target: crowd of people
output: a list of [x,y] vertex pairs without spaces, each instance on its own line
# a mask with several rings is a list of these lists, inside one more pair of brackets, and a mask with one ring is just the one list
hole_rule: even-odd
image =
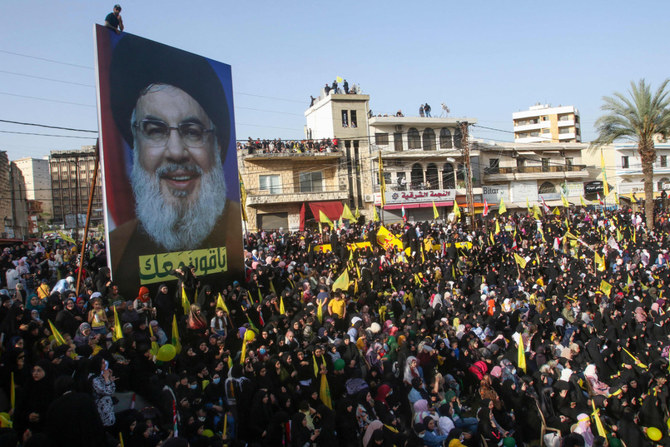
[[[245,235],[245,277],[218,288],[186,268],[175,271],[176,279],[153,290],[138,286],[137,297],[121,297],[105,263],[104,244],[95,241],[86,253],[80,293],[75,293],[78,259],[74,245],[61,240],[10,246],[1,254],[0,359],[0,445],[50,446],[119,445],[130,446],[450,446],[525,446],[542,441],[551,446],[668,446],[668,358],[670,339],[667,325],[670,219],[659,211],[654,229],[646,229],[641,216],[629,210],[600,211],[573,208],[568,214],[533,216],[524,212],[483,219],[473,231],[466,222],[422,222],[388,225],[360,220],[339,228],[299,232],[261,231]],[[121,407],[127,395],[132,403]]]
[[250,136],[246,142],[238,142],[237,147],[238,151],[247,151],[248,154],[298,153],[330,153],[338,151],[338,140],[329,138],[320,140],[308,139],[303,140],[261,139],[252,139]]

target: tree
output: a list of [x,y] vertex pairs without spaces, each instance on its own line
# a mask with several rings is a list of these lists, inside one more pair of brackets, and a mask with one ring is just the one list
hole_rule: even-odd
[[653,178],[653,164],[656,159],[656,151],[654,143],[654,136],[658,134],[665,136],[670,134],[670,99],[666,88],[670,79],[666,79],[653,94],[650,85],[643,78],[637,84],[631,81],[631,87],[626,96],[618,92],[614,93],[612,97],[605,96],[601,108],[605,113],[595,123],[598,134],[594,144],[599,145],[610,144],[617,140],[622,139],[636,142],[641,161],[644,185],[645,203],[645,214],[647,227],[651,232],[654,223]]

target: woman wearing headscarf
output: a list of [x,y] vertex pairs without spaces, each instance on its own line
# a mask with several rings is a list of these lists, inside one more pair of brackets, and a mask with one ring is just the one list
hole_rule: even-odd
[[360,391],[357,395],[357,404],[355,414],[360,432],[364,432],[372,421],[378,419],[374,409],[374,401],[368,389]]
[[593,447],[594,442],[595,438],[591,429],[591,423],[589,415],[582,413],[578,415],[577,426],[573,432],[579,434],[584,438],[585,447]]
[[478,431],[481,435],[488,445],[500,445],[503,438],[507,436],[507,434],[503,428],[497,422],[493,414],[494,405],[492,401],[488,399],[483,399],[481,405],[482,405],[478,412],[477,416],[479,420]]
[[337,437],[340,445],[344,447],[356,447],[359,445],[360,439],[355,411],[355,407],[353,402],[350,397],[345,397],[337,403],[336,422]]
[[266,390],[259,390],[255,394],[249,416],[249,422],[248,427],[251,439],[263,441],[267,434],[267,428],[271,421],[273,413],[272,404],[270,400],[270,396]]
[[109,363],[100,356],[92,360],[92,375],[91,382],[95,400],[102,422],[105,427],[111,427],[116,423],[116,419],[114,409],[114,405],[112,397],[116,390],[115,382],[116,378],[112,375],[112,371],[109,367]]
[[190,309],[187,320],[187,328],[191,336],[191,339],[195,339],[199,338],[204,335],[204,334],[207,329],[207,323],[204,317],[200,308],[197,304],[191,304]]
[[154,317],[156,310],[150,297],[150,293],[148,287],[142,286],[139,290],[137,298],[133,302],[133,307],[135,311],[139,314],[141,320],[148,321]]
[[196,303],[200,306],[204,314],[208,317],[214,315],[215,308],[216,304],[216,298],[209,284],[205,284],[202,288],[198,295]]
[[24,433],[26,429],[30,429],[33,433],[42,432],[45,428],[47,411],[53,399],[53,393],[51,371],[51,363],[45,360],[40,360],[33,366],[30,380],[25,384],[23,397],[17,403],[14,418],[14,429],[19,433]]
[[311,447],[319,434],[318,428],[313,432],[308,428],[305,414],[299,411],[292,417],[291,432],[292,445],[303,447]]
[[84,322],[80,324],[78,328],[74,337],[74,342],[77,347],[88,345],[91,334],[91,327],[89,323]]
[[166,284],[161,284],[158,289],[158,292],[154,300],[154,302],[156,309],[156,318],[163,330],[167,331],[171,328],[174,312],[174,307],[173,298],[168,293],[168,288]]

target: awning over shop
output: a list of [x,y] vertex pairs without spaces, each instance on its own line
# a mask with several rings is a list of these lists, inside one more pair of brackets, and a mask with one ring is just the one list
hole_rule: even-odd
[[323,202],[311,202],[302,205],[300,213],[300,230],[303,232],[306,218],[306,205],[308,205],[309,209],[316,220],[318,221],[319,215],[319,211],[321,211],[332,221],[338,220],[342,214],[343,206],[341,202],[337,201],[325,201]]
[[[433,205],[432,202],[422,203],[409,203],[404,205],[405,209],[426,208],[432,208]],[[390,205],[386,205],[383,210],[389,210],[402,209],[403,204],[394,204]],[[453,206],[453,201],[446,201],[444,202],[434,202],[437,207]]]

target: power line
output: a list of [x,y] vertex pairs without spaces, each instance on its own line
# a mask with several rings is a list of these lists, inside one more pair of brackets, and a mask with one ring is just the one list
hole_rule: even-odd
[[0,73],[26,77],[27,78],[43,80],[55,82],[72,85],[79,86],[94,88],[95,86],[91,84],[86,84],[68,81],[51,78],[44,77],[14,72],[4,70],[0,70]]
[[57,64],[92,70],[92,67],[83,65],[65,62],[41,57],[24,54],[0,49],[0,53],[10,54],[21,57],[33,59]]
[[81,129],[64,127],[49,125],[33,123],[22,122],[6,120],[0,119],[0,123],[1,122],[20,125],[31,126],[46,128],[62,130],[81,132],[92,133],[98,134],[98,131]]
[[0,133],[8,134],[29,135],[33,136],[56,137],[64,138],[81,139],[85,139],[89,140],[94,138],[95,137],[73,136],[64,135],[48,134],[34,133],[28,132],[24,132],[10,131],[0,130]]
[[41,101],[51,102],[65,104],[81,106],[86,107],[90,107],[94,108],[94,105],[78,103],[59,100],[32,96],[22,95],[5,92],[0,92],[0,95],[3,95],[28,99],[40,100]]

